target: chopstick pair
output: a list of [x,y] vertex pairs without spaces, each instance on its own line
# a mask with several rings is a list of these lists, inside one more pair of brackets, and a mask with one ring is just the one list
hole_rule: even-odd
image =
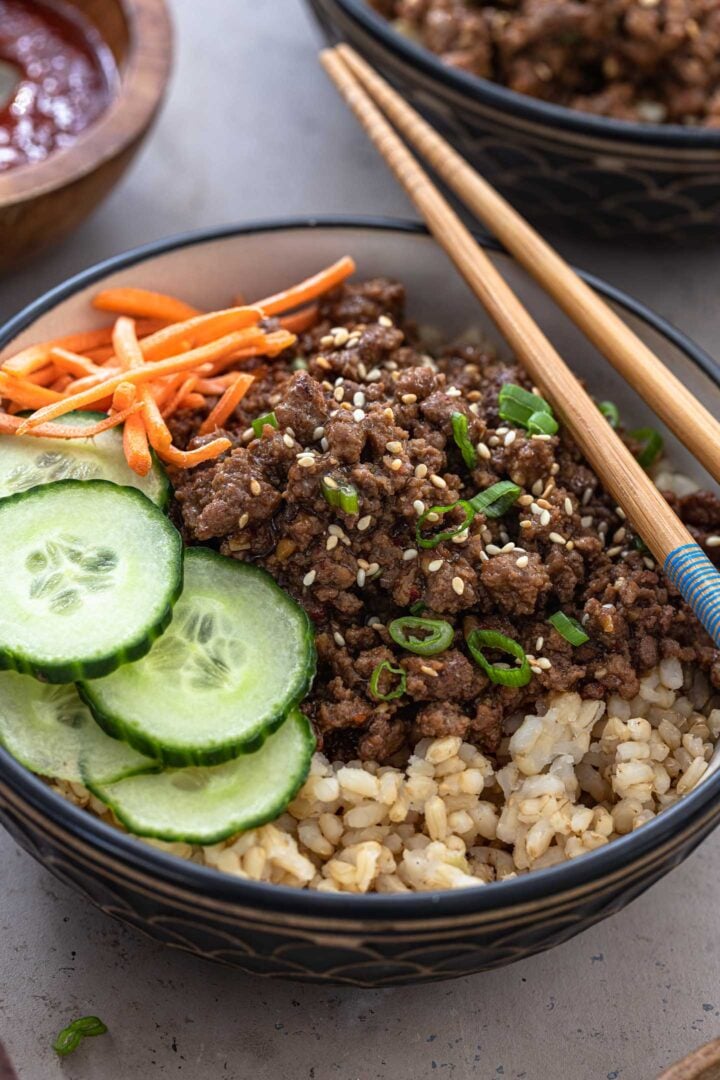
[[320,54],[326,71],[440,244],[448,254],[536,384],[549,399],[607,489],[715,642],[720,648],[720,575],[600,411],[386,118],[384,112],[409,141],[416,146],[445,181],[538,280],[716,479],[720,479],[720,425],[634,334],[487,182],[430,127],[353,49],[343,45]]

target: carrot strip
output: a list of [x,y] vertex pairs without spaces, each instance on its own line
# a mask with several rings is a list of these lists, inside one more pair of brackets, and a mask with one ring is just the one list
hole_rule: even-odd
[[[93,425],[85,427],[70,425],[47,424],[39,426],[26,433],[30,437],[67,439],[76,438],[89,438],[121,424],[130,416],[142,410],[142,403],[135,403],[126,410],[107,417]],[[22,423],[22,418],[13,416],[0,412],[0,434],[17,434],[18,430]]]
[[90,360],[98,364],[102,364],[114,357],[114,350],[112,346],[104,346],[94,349],[87,350],[84,355]]
[[[162,409],[162,415],[165,419],[171,417],[184,403],[186,398],[193,390],[197,381],[197,375],[192,375],[182,382],[173,395]],[[202,402],[203,407],[205,403],[203,397]]]
[[240,401],[254,381],[254,376],[246,374],[239,374],[233,384],[228,388],[202,423],[199,429],[199,435],[207,434],[221,427],[233,412]]
[[147,434],[142,414],[137,413],[128,417],[123,428],[123,448],[126,459],[130,468],[140,476],[146,476],[152,466],[152,459],[149,448]]
[[175,393],[183,384],[187,376],[185,372],[180,372],[163,380],[157,380],[153,387],[154,396],[158,407],[162,409],[165,404],[172,398]]
[[222,372],[232,364],[238,361],[259,356],[265,356],[273,358],[296,342],[296,336],[282,330],[268,333],[263,340],[256,345],[244,346],[214,362],[213,367],[213,376]]
[[37,409],[54,404],[62,404],[63,398],[61,394],[48,388],[31,383],[22,378],[16,377],[9,377],[0,372],[0,395],[26,408]]
[[26,381],[38,386],[48,386],[52,387],[53,382],[57,379],[58,375],[55,365],[51,363],[31,374],[25,377]]
[[288,289],[256,302],[255,306],[260,307],[266,316],[282,313],[307,301],[313,300],[338,285],[355,271],[355,263],[350,257],[346,256],[313,276]]
[[113,393],[119,384],[125,380],[135,383],[148,382],[158,377],[192,369],[204,362],[220,358],[234,351],[245,343],[254,339],[264,339],[264,332],[256,327],[232,333],[216,341],[200,347],[178,357],[172,357],[131,370],[118,372],[94,386],[40,409],[24,421],[26,431],[40,423],[54,419],[70,411],[86,408],[109,394]]
[[85,376],[99,373],[108,374],[101,367],[85,357],[60,347],[53,347],[50,351],[50,357],[55,366],[64,372],[77,376]]
[[214,459],[230,448],[232,444],[228,438],[220,437],[196,449],[189,451],[182,451],[172,446],[158,453],[162,460],[181,468],[189,468],[206,461]]
[[172,296],[140,288],[118,287],[100,291],[93,299],[93,307],[99,310],[131,316],[136,318],[145,317],[154,318],[169,322],[177,322],[191,318],[201,313],[200,310]]
[[131,383],[126,381],[121,383],[114,392],[112,400],[112,407],[113,411],[122,411],[128,408],[138,399],[138,392],[136,387]]
[[207,403],[203,395],[199,393],[193,392],[187,394],[179,403],[179,409],[188,409],[197,410],[205,408]]
[[59,393],[63,394],[73,381],[72,376],[66,373],[63,373],[51,384],[50,389]]
[[190,347],[191,351],[202,345],[208,344],[233,332],[257,325],[262,314],[256,307],[236,307],[206,314],[164,328],[149,336],[140,343],[145,361],[158,361],[176,355],[180,344],[186,340]]
[[279,320],[281,325],[284,329],[296,334],[302,333],[313,327],[317,321],[319,310],[317,304],[313,304],[293,314],[284,316]]
[[109,326],[69,335],[27,347],[4,362],[3,369],[11,374],[27,375],[45,365],[49,359],[52,347],[61,347],[83,355],[87,350],[110,344],[112,328]]
[[113,331],[113,344],[120,367],[126,370],[143,366],[144,362],[143,354],[139,345],[133,320],[124,316],[117,318]]

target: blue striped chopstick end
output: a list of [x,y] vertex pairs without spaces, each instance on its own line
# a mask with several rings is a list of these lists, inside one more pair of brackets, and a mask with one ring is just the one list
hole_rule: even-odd
[[664,567],[666,575],[695,613],[712,638],[715,644],[720,648],[720,573],[707,556],[697,544],[686,544],[673,549],[666,557]]

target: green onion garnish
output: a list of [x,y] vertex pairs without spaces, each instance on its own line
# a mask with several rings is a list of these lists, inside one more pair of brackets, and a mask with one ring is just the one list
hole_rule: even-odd
[[619,411],[616,405],[610,401],[603,401],[598,403],[598,408],[601,413],[607,420],[611,427],[615,428],[618,426],[620,419]]
[[292,371],[304,370],[308,370],[308,364],[306,360],[302,357],[296,357],[292,362],[290,366]]
[[[444,620],[434,620],[408,616],[396,619],[389,624],[388,629],[391,637],[397,644],[411,652],[423,656],[431,656],[443,652],[452,644],[454,633],[452,626]],[[426,636],[419,636],[417,631],[421,631]]]
[[663,450],[664,443],[662,437],[658,431],[649,427],[643,427],[629,432],[630,436],[641,444],[642,448],[637,458],[638,463],[644,468],[650,467],[655,461]]
[[[529,430],[533,433],[554,434],[558,428],[549,403],[539,395],[530,392],[515,384],[508,383],[504,385],[500,391],[498,399],[498,413],[501,419],[517,424]],[[537,413],[546,413],[550,420],[541,423],[537,417]],[[529,427],[532,420],[533,428]]]
[[460,451],[465,465],[470,469],[474,469],[477,464],[477,453],[469,438],[468,431],[468,420],[467,416],[458,412],[454,412],[451,417],[451,422],[454,440]]
[[550,616],[547,620],[564,639],[574,646],[580,646],[589,640],[589,636],[578,621],[572,617],[565,615],[561,610]]
[[508,481],[499,481],[468,501],[470,506],[476,513],[482,513],[488,518],[498,518],[504,515],[514,504],[523,491],[520,487]]
[[359,499],[357,490],[352,484],[343,480],[337,480],[330,476],[324,476],[321,482],[321,488],[324,498],[331,507],[337,508],[348,514],[357,514],[359,510]]
[[[476,513],[470,503],[464,500],[460,500],[456,503],[446,506],[434,506],[427,510],[418,518],[415,531],[418,546],[424,548],[435,548],[441,541],[449,539],[459,534],[469,527]],[[431,515],[441,518],[446,514],[459,508],[462,510],[464,515],[462,522],[454,527],[429,536],[422,536],[422,527]]]
[[107,1026],[96,1016],[87,1016],[75,1020],[59,1033],[53,1045],[53,1049],[61,1056],[65,1056],[77,1049],[84,1037],[96,1036],[107,1032]]
[[424,601],[418,600],[411,605],[409,609],[411,615],[416,616],[420,615],[426,608],[427,606]]
[[[474,629],[466,638],[467,646],[477,664],[484,670],[491,682],[507,686],[518,687],[526,685],[532,679],[532,672],[524,650],[518,642],[498,632],[491,630]],[[519,667],[503,667],[489,662],[482,651],[483,647],[500,650],[522,661]]]
[[[389,661],[385,660],[376,666],[371,675],[369,685],[370,693],[375,699],[383,701],[389,701],[394,700],[402,696],[406,691],[407,681],[407,677],[403,668],[392,666]],[[399,680],[398,685],[393,689],[384,694],[379,687],[380,680],[384,672],[397,676]]]
[[532,434],[541,434],[554,435],[558,430],[558,424],[554,417],[548,413],[543,411],[537,411],[528,417],[527,426],[527,430]]
[[251,421],[251,426],[254,433],[257,438],[261,438],[264,426],[270,426],[278,430],[279,426],[274,410],[258,417]]

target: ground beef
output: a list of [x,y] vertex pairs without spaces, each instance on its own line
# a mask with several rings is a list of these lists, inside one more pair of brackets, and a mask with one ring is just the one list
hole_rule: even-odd
[[656,123],[667,122],[720,127],[720,6],[716,0],[370,0],[372,6],[394,22],[398,30],[426,46],[449,64],[537,98],[584,111],[625,120]]
[[[188,543],[211,543],[226,555],[262,564],[305,608],[316,625],[318,676],[304,707],[314,722],[321,746],[333,757],[394,760],[418,739],[456,733],[494,754],[514,717],[551,691],[573,690],[588,698],[637,695],[640,677],[665,657],[678,656],[707,670],[713,685],[720,685],[720,654],[656,566],[563,429],[555,436],[533,436],[505,425],[498,415],[498,394],[504,382],[529,383],[521,369],[478,345],[449,347],[430,357],[403,316],[403,289],[397,283],[379,280],[340,288],[320,305],[318,325],[272,364],[258,363],[256,382],[226,426],[233,448],[217,461],[174,475],[176,513]],[[434,506],[448,506],[508,478],[524,489],[515,506],[497,520],[478,514],[462,534],[425,549],[417,540],[418,516]],[[520,643],[529,657],[533,679],[521,689],[494,684],[471,656],[465,638],[474,627],[495,630]],[[438,655],[415,655],[394,640],[387,626],[412,612],[451,623],[455,639]],[[720,500],[704,491],[682,496],[666,495],[712,557],[720,556]],[[574,648],[546,620],[559,609],[582,622],[590,640]],[[453,437],[452,416],[463,413],[478,456],[475,468],[468,468]],[[322,491],[327,479],[357,492],[357,513],[332,506]],[[178,419],[186,445],[196,445],[202,413],[186,413]],[[255,435],[249,421],[273,409],[278,423]],[[374,670],[384,667],[378,699],[369,690]],[[491,663],[508,661],[507,655],[488,650]]]

